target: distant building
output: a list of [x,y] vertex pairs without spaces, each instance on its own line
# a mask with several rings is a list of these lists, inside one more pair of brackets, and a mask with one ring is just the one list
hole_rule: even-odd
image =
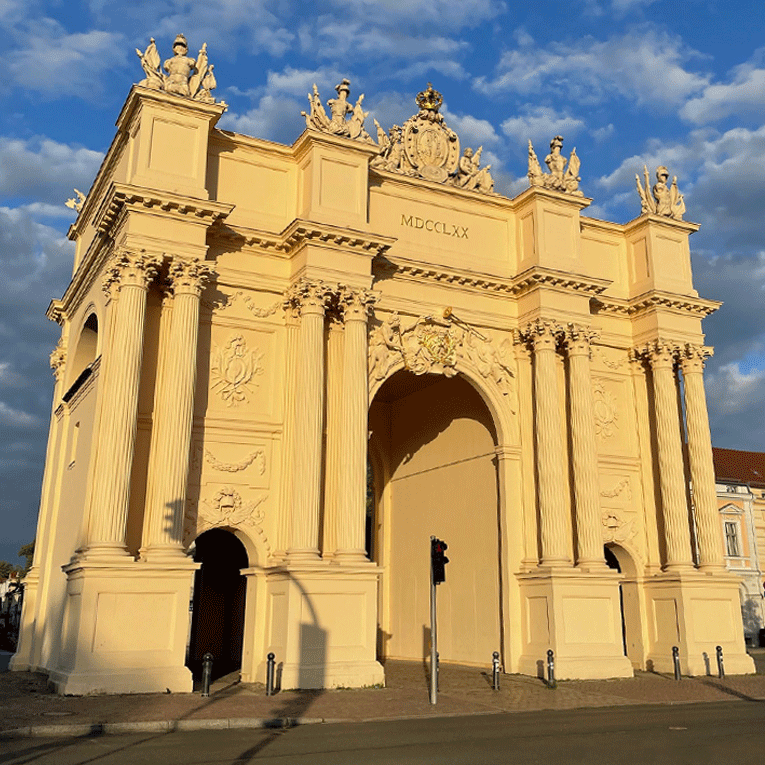
[[8,578],[0,582],[0,649],[7,650],[14,650],[16,646],[19,632],[21,616],[23,588],[20,572],[12,572]]
[[745,638],[748,645],[765,645],[765,585],[765,453],[713,448],[713,453],[721,527],[724,541],[725,563],[730,571],[741,577],[741,605]]

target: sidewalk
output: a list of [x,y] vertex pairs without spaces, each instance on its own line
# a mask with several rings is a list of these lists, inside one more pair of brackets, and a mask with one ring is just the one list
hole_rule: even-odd
[[[438,705],[429,705],[427,671],[423,663],[390,661],[386,664],[387,688],[283,692],[267,698],[263,685],[238,683],[236,674],[215,681],[208,699],[195,694],[151,694],[112,696],[61,697],[48,691],[43,674],[0,672],[0,737],[41,736],[77,736],[92,733],[117,733],[212,728],[280,727],[321,722],[359,721],[631,705],[754,700],[765,701],[765,674],[727,677],[723,682],[714,677],[683,678],[679,683],[669,676],[643,672],[628,680],[559,681],[557,689],[550,689],[539,679],[515,675],[502,675],[500,692],[491,690],[490,670],[442,664]],[[760,674],[765,668],[765,649],[753,650]]]

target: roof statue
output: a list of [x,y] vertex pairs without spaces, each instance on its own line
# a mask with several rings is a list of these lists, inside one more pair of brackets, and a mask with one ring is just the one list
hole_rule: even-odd
[[65,205],[71,209],[75,210],[76,212],[80,212],[84,203],[86,199],[86,195],[81,192],[78,189],[74,188],[74,192],[76,196],[65,201]]
[[667,187],[667,181],[669,177],[669,170],[664,166],[658,167],[656,171],[657,183],[650,189],[648,166],[644,166],[644,176],[645,186],[641,185],[639,176],[635,174],[637,189],[641,199],[641,213],[670,217],[676,220],[681,220],[686,210],[683,196],[677,186],[677,176],[673,177],[672,185]]
[[428,83],[427,89],[419,93],[415,99],[420,111],[406,121],[403,126],[393,125],[387,135],[375,120],[380,154],[372,160],[371,167],[448,184],[459,188],[486,193],[493,193],[494,182],[490,173],[490,165],[480,169],[481,146],[476,152],[467,147],[461,157],[459,139],[456,133],[449,128],[439,110],[443,102],[443,96]]
[[[374,119],[379,153],[370,164],[374,168],[448,184],[459,188],[492,194],[494,182],[489,172],[490,166],[480,167],[481,147],[475,151],[468,147],[460,157],[459,137],[446,124],[439,110],[443,102],[443,96],[428,83],[428,88],[417,95],[418,113],[405,122],[403,126],[393,125],[387,133]],[[327,100],[328,114],[323,105],[316,85],[308,96],[310,112],[300,112],[305,117],[307,128],[374,144],[374,140],[365,128],[364,122],[368,114],[363,108],[363,93],[353,106],[348,99],[350,94],[350,81],[344,78],[336,87],[337,98]]]
[[558,135],[553,138],[550,144],[550,152],[544,160],[550,173],[543,172],[530,139],[528,145],[528,175],[531,186],[542,187],[578,196],[583,196],[582,192],[578,189],[580,161],[574,148],[568,161],[561,153],[563,137]]
[[135,49],[146,77],[138,84],[144,87],[169,93],[207,103],[216,103],[211,92],[217,85],[214,73],[214,66],[209,64],[206,43],[201,48],[196,59],[188,56],[188,45],[184,34],[178,34],[173,43],[173,56],[161,64],[161,59],[153,37],[144,52]]
[[350,93],[350,83],[349,79],[343,79],[335,88],[338,97],[327,101],[331,116],[328,116],[321,100],[316,84],[313,85],[313,92],[308,95],[310,106],[310,113],[304,111],[300,114],[305,117],[307,128],[371,143],[375,143],[364,127],[364,121],[369,112],[364,112],[362,106],[364,98],[364,93],[359,96],[354,106],[348,100]]

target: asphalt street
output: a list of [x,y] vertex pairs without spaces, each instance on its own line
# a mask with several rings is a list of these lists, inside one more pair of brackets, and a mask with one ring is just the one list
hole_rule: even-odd
[[615,765],[713,765],[760,760],[765,749],[765,702],[742,701],[730,703],[667,705],[419,719],[353,724],[316,724],[284,730],[217,730],[122,736],[105,736],[55,740],[38,738],[0,741],[1,765],[83,765],[94,763],[101,765],[197,765],[263,763],[330,765],[406,765],[410,763],[454,763],[458,765]]

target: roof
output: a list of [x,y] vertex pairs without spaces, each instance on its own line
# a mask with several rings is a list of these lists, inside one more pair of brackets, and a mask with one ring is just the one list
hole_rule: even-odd
[[715,475],[718,482],[732,482],[750,485],[754,487],[765,488],[765,453],[734,450],[713,447],[713,456]]

